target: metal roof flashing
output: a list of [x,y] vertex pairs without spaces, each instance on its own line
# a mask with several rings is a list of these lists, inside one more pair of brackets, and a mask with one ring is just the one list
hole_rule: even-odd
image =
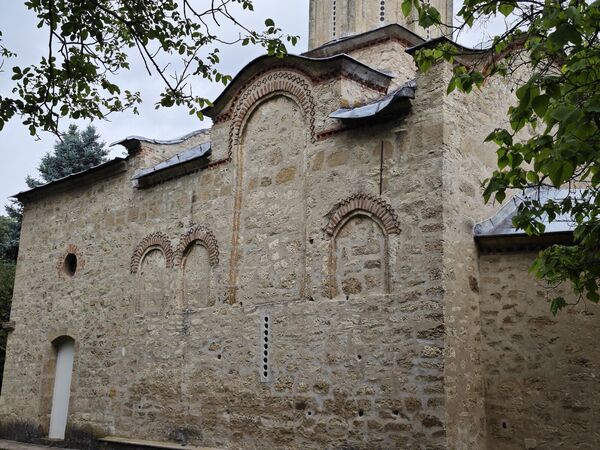
[[324,57],[347,52],[384,41],[395,39],[406,43],[407,46],[414,46],[426,42],[423,38],[399,24],[390,24],[382,27],[364,32],[338,38],[328,42],[320,46],[303,53],[304,56],[319,57]]
[[76,173],[26,191],[22,191],[12,196],[20,201],[26,201],[42,195],[63,192],[72,188],[91,184],[95,182],[126,171],[128,157],[117,157],[113,159],[84,171]]
[[538,189],[532,188],[514,196],[505,204],[490,218],[474,225],[473,232],[474,238],[481,249],[498,250],[505,244],[507,248],[514,249],[536,247],[542,248],[556,243],[567,244],[572,242],[572,234],[575,227],[575,220],[570,215],[560,215],[550,222],[547,216],[542,218],[545,228],[545,232],[538,236],[529,236],[524,231],[514,227],[512,221],[522,203],[527,200],[535,199],[544,204],[550,201],[560,201],[568,197],[576,199],[581,198],[582,189],[559,189],[547,187]]
[[258,57],[242,68],[220,95],[214,100],[213,105],[202,110],[205,115],[212,118],[218,116],[235,96],[235,94],[256,76],[267,70],[281,68],[295,69],[307,73],[312,72],[317,76],[328,75],[333,76],[334,73],[345,72],[351,73],[361,79],[387,90],[393,77],[388,73],[375,69],[361,62],[346,54],[341,53],[329,57],[317,58],[290,54],[282,58],[277,58],[265,55]]
[[340,108],[329,115],[330,118],[342,120],[356,120],[365,119],[382,115],[393,105],[403,100],[415,99],[416,83],[414,79],[406,83],[395,91],[374,102],[354,108]]
[[129,154],[134,154],[138,152],[142,142],[159,145],[174,145],[182,143],[195,136],[208,133],[211,128],[206,128],[202,129],[196,130],[174,139],[168,140],[160,140],[133,135],[112,143],[108,146],[112,147],[118,145],[122,145],[128,150]]
[[149,187],[176,177],[182,176],[203,168],[208,165],[212,149],[211,143],[207,142],[196,146],[179,153],[168,159],[148,168],[137,170],[132,179],[135,187],[142,188]]

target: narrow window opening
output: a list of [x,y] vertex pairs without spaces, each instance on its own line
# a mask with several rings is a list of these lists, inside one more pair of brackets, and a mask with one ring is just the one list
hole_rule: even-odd
[[65,258],[63,265],[63,270],[65,274],[71,277],[73,277],[75,274],[77,270],[77,257],[74,253],[69,253]]
[[261,382],[266,383],[271,380],[271,347],[272,337],[270,340],[269,331],[269,323],[270,319],[268,315],[264,314],[266,315],[262,315],[260,325],[263,348],[262,350],[260,371],[261,377]]

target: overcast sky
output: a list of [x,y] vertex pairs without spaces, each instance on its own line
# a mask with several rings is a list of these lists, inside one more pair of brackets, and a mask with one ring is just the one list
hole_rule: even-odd
[[[150,77],[134,59],[133,70],[122,74],[119,79],[120,86],[141,91],[144,102],[138,115],[127,112],[112,116],[110,121],[93,122],[103,141],[109,144],[130,135],[137,135],[161,139],[175,138],[193,130],[210,126],[208,119],[203,122],[191,116],[182,108],[154,109],[154,104],[163,87],[156,77]],[[41,140],[35,140],[18,119],[12,119],[0,133],[0,215],[4,213],[2,206],[9,196],[26,189],[24,179],[27,174],[37,176],[36,168],[43,154],[53,149],[55,137],[46,133],[40,134]],[[36,62],[47,50],[47,38],[44,32],[37,31],[35,16],[23,6],[24,0],[0,0],[0,29],[3,34],[3,44],[18,53],[18,57],[8,61],[0,75],[0,93],[6,95],[10,84],[10,67],[15,64],[22,67]],[[293,53],[301,53],[307,49],[309,0],[255,0],[255,13],[244,15],[245,23],[260,30],[265,18],[270,17],[288,34],[300,35],[302,41],[295,47],[288,50]],[[259,47],[221,47],[221,71],[233,76],[246,64],[263,53]],[[198,79],[194,81],[194,91],[207,98],[214,100],[223,89],[223,85]],[[475,45],[485,39],[484,34],[489,35],[500,24],[493,24],[486,30],[477,30],[459,40],[466,45]],[[111,156],[123,155],[123,147],[112,147]],[[69,122],[65,120],[60,127],[66,129]],[[223,29],[224,34],[231,33],[231,29]],[[86,122],[77,122],[81,126],[85,126]]]

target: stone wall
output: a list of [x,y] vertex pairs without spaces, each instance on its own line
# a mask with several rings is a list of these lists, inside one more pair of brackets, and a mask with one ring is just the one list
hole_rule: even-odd
[[[431,195],[431,177],[439,177],[441,153],[419,145],[430,124],[428,92],[424,91],[401,134],[402,119],[365,128],[340,130],[331,136],[313,140],[310,117],[291,95],[277,94],[256,103],[241,130],[239,143],[230,147],[229,122],[219,123],[213,131],[214,159],[231,151],[232,159],[215,167],[138,191],[129,179],[148,157],[143,153],[130,159],[128,172],[92,185],[27,203],[12,319],[17,325],[9,340],[6,380],[0,400],[0,417],[15,430],[26,428],[43,437],[48,428],[53,339],[67,334],[77,342],[68,434],[72,440],[84,435],[116,435],[230,448],[391,448],[400,442],[407,447],[444,448],[443,342],[439,242],[440,195]],[[263,316],[270,318],[268,375],[263,383]],[[69,248],[75,253],[80,264],[72,277],[61,268]],[[323,118],[337,100],[333,98],[316,113]],[[358,277],[352,275],[355,263],[369,268]],[[189,239],[204,230],[215,238]],[[382,148],[385,168],[379,197]]]
[[579,305],[565,309],[555,317],[551,315],[549,302],[555,296],[564,295],[571,304],[577,302],[568,285],[553,290],[526,273],[536,256],[534,252],[483,254],[480,259],[481,287],[480,307],[485,389],[485,403],[487,430],[487,448],[500,450],[521,448],[536,449],[594,449],[600,441],[600,433],[597,425],[600,420],[598,377],[600,373],[600,335],[598,307],[583,300]]
[[[492,203],[485,205],[483,201],[481,183],[496,167],[496,149],[494,144],[484,142],[487,135],[506,121],[506,113],[513,98],[511,81],[490,79],[479,89],[475,89],[469,94],[454,92],[448,96],[444,92],[440,94],[439,102],[443,103],[442,112],[443,118],[436,128],[443,143],[444,153],[442,174],[443,194],[443,220],[444,298],[446,334],[445,381],[447,399],[446,410],[449,448],[480,448],[484,445],[486,432],[485,423],[483,369],[481,363],[481,345],[479,299],[478,252],[473,239],[473,224],[491,217],[500,205]],[[431,82],[427,85],[445,89],[451,76],[450,65],[442,64],[434,68],[431,77],[435,77],[437,84]]]
[[393,40],[388,40],[383,42],[374,42],[369,46],[350,51],[349,55],[367,65],[394,76],[390,87],[390,91],[397,89],[410,80],[415,80],[417,69],[412,56],[405,52],[407,45],[403,43]]
[[[389,24],[399,24],[426,39],[439,37],[443,34],[448,36],[448,31],[445,27],[442,29],[432,28],[425,30],[418,25],[418,21],[415,12],[406,18],[402,12],[402,0],[310,0],[310,11],[309,49],[314,49],[331,41],[353,35],[370,31]],[[451,25],[453,14],[453,0],[432,0],[431,4],[441,13],[441,23]]]

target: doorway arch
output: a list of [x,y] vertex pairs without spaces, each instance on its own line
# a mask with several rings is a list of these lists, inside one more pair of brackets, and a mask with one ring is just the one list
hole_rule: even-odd
[[51,439],[64,440],[68,417],[69,406],[75,347],[75,342],[71,337],[63,336],[54,340],[52,344],[56,353],[56,360],[54,382],[50,420],[49,432],[48,437]]

